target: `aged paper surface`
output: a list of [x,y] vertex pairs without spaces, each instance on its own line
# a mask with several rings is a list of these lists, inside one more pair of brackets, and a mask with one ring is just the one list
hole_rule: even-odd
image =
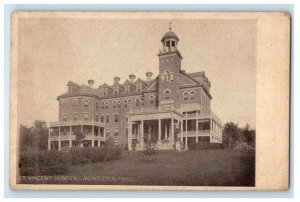
[[[290,67],[290,17],[287,13],[241,12],[62,12],[14,12],[11,17],[11,48],[10,141],[10,185],[12,189],[39,190],[228,190],[286,190],[289,186],[289,121]],[[65,144],[71,146],[77,144],[78,138],[73,138],[71,132],[80,119],[82,111],[71,112],[73,120],[68,120],[68,114],[64,113],[65,99],[75,93],[76,99],[86,96],[87,104],[84,99],[81,106],[96,109],[82,114],[82,132],[85,124],[91,126],[93,135],[90,141],[86,136],[77,147],[101,147],[110,136],[114,141],[115,147],[126,147],[121,159],[99,163],[89,163],[81,165],[70,166],[73,173],[55,174],[40,174],[33,177],[29,174],[20,175],[22,168],[20,155],[31,153],[32,149],[20,150],[20,126],[29,125],[35,120],[44,119],[49,127],[48,149],[63,152]],[[224,145],[226,141],[222,135],[225,124],[231,121],[245,125],[249,123],[255,134],[254,146],[239,139],[233,147],[230,140],[228,149],[193,150],[193,145],[206,140],[213,145]],[[234,180],[226,179],[227,173],[218,171],[218,167],[227,166],[216,155],[234,155],[245,143],[247,150],[242,155],[255,157],[254,168],[243,167],[245,174],[234,176]],[[146,178],[152,172],[143,167],[134,171],[143,173],[137,176],[133,172],[126,175],[120,171],[128,166],[139,167],[138,163],[164,172],[157,175],[157,183]],[[118,171],[123,175],[99,171],[100,176],[80,175],[75,172],[85,172],[123,165]],[[139,77],[141,70],[141,76],[147,71],[147,79],[142,79],[140,88],[138,79],[128,85],[136,90],[131,94],[126,89],[126,75],[135,74]],[[180,162],[185,154],[192,164],[185,166],[182,172],[176,172],[176,157]],[[155,141],[158,152],[149,158],[146,154],[152,135],[156,137]],[[200,108],[192,102],[198,99],[198,87],[208,98],[212,95],[212,114],[210,100],[199,98]],[[111,122],[101,123],[108,113],[105,100],[112,103]],[[141,100],[143,107],[136,109],[126,109],[128,99],[123,97],[133,97],[131,106],[138,106]],[[159,160],[162,155],[170,155],[169,159],[174,159],[168,170],[163,170],[170,164]],[[200,168],[201,159],[207,157],[210,164]],[[70,139],[62,137],[64,126],[69,130]],[[199,160],[199,169],[192,168],[193,157]],[[106,81],[111,91],[111,97],[104,92]],[[198,116],[195,127],[188,116]],[[128,164],[130,158],[141,158],[145,153],[145,158],[137,161],[131,159],[134,165]],[[156,82],[159,87],[156,95],[151,88]],[[150,106],[155,98],[159,99],[156,108]],[[217,177],[210,173],[205,176],[207,171],[216,169]],[[177,88],[173,81],[186,82]],[[84,93],[76,94],[77,88],[86,89]],[[59,129],[58,140],[51,136]],[[95,123],[91,124],[86,120],[92,116]],[[255,175],[251,180],[247,169]],[[136,100],[142,93],[143,97],[137,104]],[[68,109],[78,107],[72,102]],[[110,126],[117,121],[120,127]],[[89,105],[89,97],[96,100]],[[89,84],[85,87],[80,77]],[[116,113],[115,108],[121,110],[120,116]],[[210,132],[205,140],[207,126]],[[215,177],[223,180],[215,183]],[[95,88],[93,79],[98,79]],[[209,108],[209,117],[204,111]],[[195,82],[198,86],[192,85],[188,82]],[[236,156],[236,162],[243,161]],[[191,182],[194,177],[200,181]],[[165,63],[171,64],[169,70]],[[117,105],[120,97],[122,104]],[[252,154],[248,150],[255,150]],[[204,175],[200,179],[197,175]],[[76,177],[80,178],[77,184]],[[216,157],[216,161],[210,160]]]

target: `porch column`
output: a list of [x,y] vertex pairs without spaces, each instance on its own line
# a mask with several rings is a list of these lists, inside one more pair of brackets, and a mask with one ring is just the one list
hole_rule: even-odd
[[94,147],[94,125],[92,125],[92,147]]
[[180,136],[181,140],[182,143],[183,141],[183,121],[181,121],[180,124],[181,132]]
[[173,144],[174,136],[174,120],[172,117],[171,122],[171,141]]
[[49,127],[48,133],[49,131],[48,136],[48,150],[51,150],[51,145],[50,138],[50,134],[51,128]]
[[144,122],[142,119],[140,128],[141,136],[141,145],[143,149],[144,141]]
[[61,148],[61,127],[59,125],[59,140],[58,147],[60,148],[58,148],[60,152]]
[[161,119],[159,119],[158,122],[158,139],[160,142],[161,138]]
[[212,142],[212,134],[213,136],[212,132],[213,134],[212,129],[212,118],[210,118],[210,142]]
[[69,143],[69,147],[72,147],[72,126],[70,124],[70,132]]
[[186,126],[185,124],[186,128],[185,127],[186,131],[185,129],[186,136],[185,141],[186,139],[185,144],[185,148],[187,151],[187,138],[188,140],[187,134],[187,130],[188,120],[186,118]]
[[165,134],[164,138],[166,141],[168,134],[167,135],[168,131],[168,126],[165,122],[165,126],[164,124],[165,128],[164,134]]
[[100,141],[101,137],[100,139],[100,132],[101,128],[102,127],[98,126],[98,147],[100,147],[101,139]]
[[128,143],[128,150],[131,151],[132,150],[131,143],[131,138],[132,128],[132,124],[129,120],[128,123],[129,121],[128,132],[128,141],[127,139]]
[[[81,125],[81,132],[83,135],[83,125]],[[80,143],[80,147],[83,147],[83,143]]]
[[[194,121],[196,121],[196,142],[198,142],[198,133],[199,135],[198,128],[198,118]],[[197,113],[198,115],[198,110]]]
[[151,125],[148,125],[148,137],[149,141],[151,137],[151,129],[152,131]]

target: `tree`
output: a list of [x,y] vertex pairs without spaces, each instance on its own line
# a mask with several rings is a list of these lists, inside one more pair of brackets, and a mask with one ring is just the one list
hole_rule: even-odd
[[48,148],[48,134],[49,130],[44,120],[35,120],[33,126],[29,127],[22,125],[20,125],[20,132],[19,145],[20,151],[33,150],[44,150]]
[[76,146],[80,146],[81,144],[82,143],[83,143],[85,136],[82,132],[76,131],[75,134],[75,144]]
[[247,123],[244,129],[243,127],[243,133],[242,131],[244,141],[249,145],[253,147],[255,146],[255,130],[251,130],[250,127],[249,123],[248,125]]
[[235,146],[236,142],[240,140],[240,136],[241,132],[238,126],[239,125],[232,122],[230,122],[225,124],[223,132],[223,143],[225,147],[229,148],[233,148]]

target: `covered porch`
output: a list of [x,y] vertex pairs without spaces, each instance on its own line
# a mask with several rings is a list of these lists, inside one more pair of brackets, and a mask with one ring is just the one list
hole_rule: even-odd
[[182,131],[183,127],[182,114],[175,110],[164,110],[166,111],[158,110],[160,111],[130,113],[128,120],[128,150],[142,150],[146,149],[146,144],[150,141],[154,144],[157,149],[165,150],[170,149],[181,149],[180,135]]

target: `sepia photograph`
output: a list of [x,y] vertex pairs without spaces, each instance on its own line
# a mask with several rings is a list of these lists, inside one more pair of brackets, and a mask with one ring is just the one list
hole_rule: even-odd
[[[227,188],[242,187],[249,189],[257,187],[257,178],[264,175],[257,170],[268,165],[259,164],[257,158],[266,158],[259,149],[268,149],[264,135],[257,124],[260,114],[259,110],[264,110],[259,99],[262,94],[258,88],[263,85],[259,76],[264,68],[258,68],[258,51],[261,39],[258,21],[260,14],[241,13],[197,14],[176,12],[172,13],[114,13],[98,12],[91,13],[69,12],[13,12],[12,19],[11,55],[13,68],[11,86],[14,92],[11,96],[16,96],[11,105],[15,110],[11,111],[14,120],[11,126],[14,131],[11,139],[12,165],[11,184],[20,185],[120,185],[125,187],[150,186],[167,190],[173,187],[220,187]],[[288,133],[280,133],[284,151],[288,151]],[[288,157],[283,162],[282,170],[288,177]],[[284,23],[289,24],[289,18],[279,12],[278,16]],[[283,102],[283,110],[288,109],[288,102]],[[285,65],[284,71],[288,74],[289,67]],[[288,25],[285,32],[284,37],[289,34]],[[284,186],[286,181],[278,178]],[[284,57],[289,58],[288,51]]]

